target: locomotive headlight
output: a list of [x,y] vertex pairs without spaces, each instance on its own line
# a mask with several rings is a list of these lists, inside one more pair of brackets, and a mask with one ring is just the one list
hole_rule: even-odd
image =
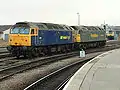
[[42,39],[42,37],[39,37],[39,39]]

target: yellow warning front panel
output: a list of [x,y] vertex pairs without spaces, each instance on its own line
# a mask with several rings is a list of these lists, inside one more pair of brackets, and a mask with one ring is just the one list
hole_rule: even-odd
[[10,34],[9,37],[9,45],[18,46],[31,46],[31,36],[29,35],[22,34],[24,35],[20,34]]
[[76,42],[81,42],[80,34],[78,34],[74,37],[76,38]]

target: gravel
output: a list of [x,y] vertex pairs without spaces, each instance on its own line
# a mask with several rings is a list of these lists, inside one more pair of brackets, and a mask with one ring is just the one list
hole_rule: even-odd
[[[78,56],[71,58],[58,61],[53,63],[49,63],[48,65],[43,65],[39,67],[35,68],[34,69],[25,71],[26,72],[19,73],[6,79],[6,80],[0,82],[0,90],[22,90],[29,85],[42,77],[50,73],[51,72],[52,72],[62,67],[74,62],[82,59],[82,58],[78,58],[80,57]],[[87,54],[85,58],[83,58],[84,59],[85,59],[91,56],[101,54],[99,53],[90,53],[92,54]]]
[[9,43],[3,40],[0,40],[0,47],[6,47],[8,44]]

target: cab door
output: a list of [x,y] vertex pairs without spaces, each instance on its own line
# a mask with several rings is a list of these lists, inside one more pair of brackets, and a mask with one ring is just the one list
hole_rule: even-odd
[[36,46],[38,43],[38,29],[36,28],[31,28],[30,31],[31,37],[31,41],[32,45]]

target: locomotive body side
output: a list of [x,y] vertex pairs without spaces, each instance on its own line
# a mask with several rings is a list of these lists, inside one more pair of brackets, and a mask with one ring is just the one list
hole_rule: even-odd
[[[40,46],[44,45],[45,46],[50,45],[65,44],[73,43],[72,40],[72,32],[70,31],[65,31],[51,30],[39,30],[38,33],[38,35],[36,39],[34,38],[36,37],[32,37],[32,45],[36,46]],[[36,44],[35,42],[36,40]]]
[[72,27],[76,30],[74,31],[77,31],[76,36],[78,38],[80,38],[80,42],[79,43],[76,39],[77,46],[79,46],[79,48],[83,48],[96,47],[104,46],[106,41],[106,39],[105,30],[104,30],[101,28],[93,26],[80,26],[82,27],[76,26],[70,26]]
[[36,24],[37,27],[39,27],[38,34],[37,36],[31,37],[32,38],[31,42],[33,46],[42,46],[57,45],[66,44],[73,43],[72,40],[72,31],[70,30],[66,30],[59,25],[55,24],[45,23],[39,23],[41,24]]

